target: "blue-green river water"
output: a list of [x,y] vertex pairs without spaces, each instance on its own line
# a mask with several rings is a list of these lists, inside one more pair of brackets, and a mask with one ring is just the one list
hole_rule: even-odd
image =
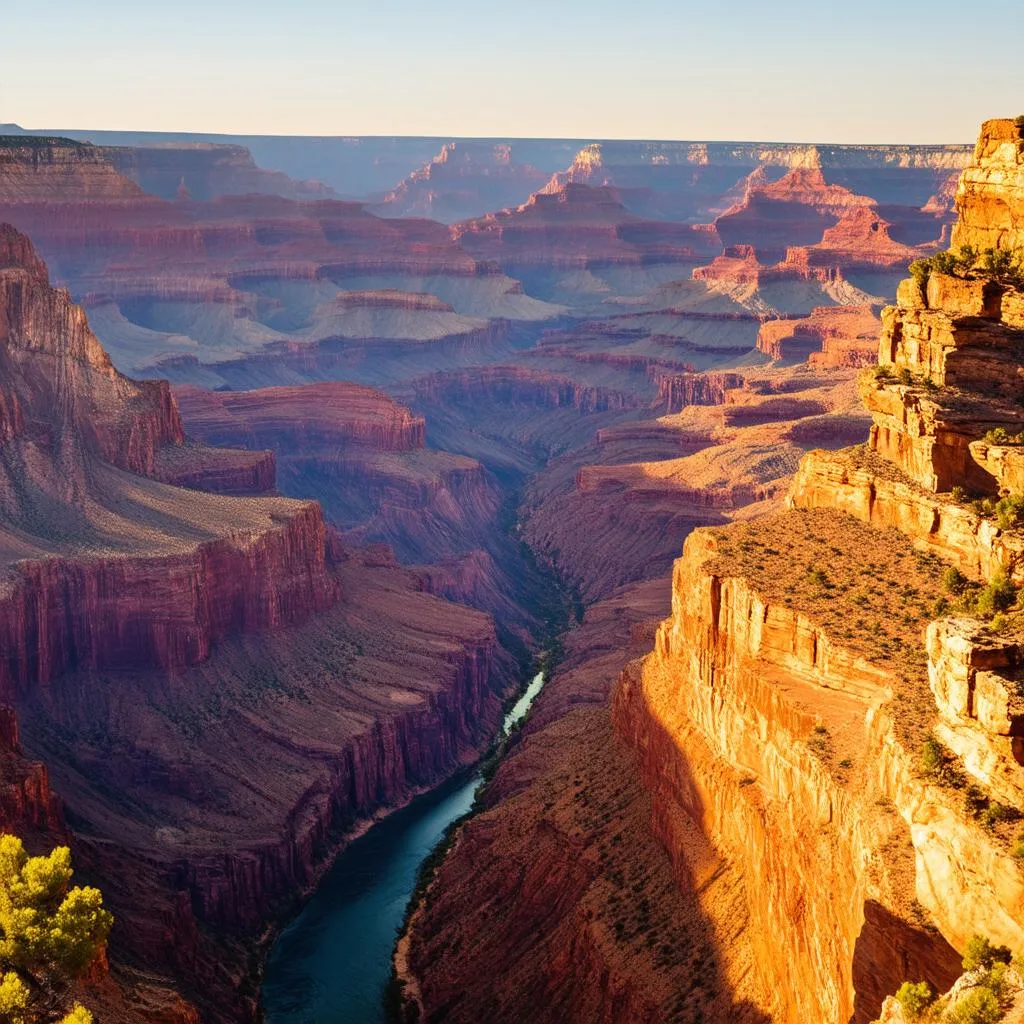
[[[391,956],[421,864],[442,838],[450,824],[470,809],[482,775],[477,771],[440,786],[379,823],[349,845],[339,857],[300,914],[279,936],[268,959],[261,996],[268,1024],[385,1024],[384,992],[391,975]],[[537,674],[502,723],[505,736],[524,718],[544,683],[543,673]]]

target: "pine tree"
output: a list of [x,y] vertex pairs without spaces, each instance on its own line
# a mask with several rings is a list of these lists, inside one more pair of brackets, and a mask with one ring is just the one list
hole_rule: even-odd
[[0,834],[0,1024],[92,1024],[92,1014],[70,998],[71,983],[101,957],[114,918],[103,908],[101,892],[91,887],[69,887],[72,874],[70,850],[60,846],[46,856],[30,857],[18,836]]

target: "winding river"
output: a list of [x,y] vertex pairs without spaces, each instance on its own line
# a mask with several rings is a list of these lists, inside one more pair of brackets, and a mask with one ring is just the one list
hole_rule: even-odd
[[[384,993],[391,975],[391,956],[421,864],[441,839],[450,825],[470,809],[482,777],[479,770],[449,781],[378,823],[346,848],[297,918],[283,931],[271,951],[261,992],[267,1024],[385,1024]],[[544,673],[539,672],[504,718],[502,734],[505,738],[526,715],[544,683]]]

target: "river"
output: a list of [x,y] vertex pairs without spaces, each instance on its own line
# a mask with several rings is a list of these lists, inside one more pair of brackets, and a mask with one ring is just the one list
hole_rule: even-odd
[[[479,770],[452,779],[372,827],[344,850],[299,915],[285,928],[271,949],[261,993],[267,1024],[385,1024],[384,993],[391,976],[393,948],[422,862],[436,846],[450,825],[470,809],[482,777]],[[505,717],[502,728],[505,738],[525,717],[545,681],[543,672],[537,674]]]

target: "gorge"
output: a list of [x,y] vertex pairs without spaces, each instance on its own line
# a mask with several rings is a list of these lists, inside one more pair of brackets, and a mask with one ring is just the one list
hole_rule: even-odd
[[[925,982],[953,1008],[973,984],[960,962],[974,934],[1024,953],[1024,880],[1016,853],[1022,800],[1020,447],[1024,224],[1024,128],[986,121],[977,147],[387,139],[305,141],[11,133],[0,137],[0,660],[3,826],[40,847],[64,841],[115,915],[107,969],[84,986],[82,1000],[111,1023],[385,1021],[384,989],[402,1021],[910,1023],[894,996],[904,982]],[[1024,982],[1008,967],[1006,1013],[1022,1012]]]

